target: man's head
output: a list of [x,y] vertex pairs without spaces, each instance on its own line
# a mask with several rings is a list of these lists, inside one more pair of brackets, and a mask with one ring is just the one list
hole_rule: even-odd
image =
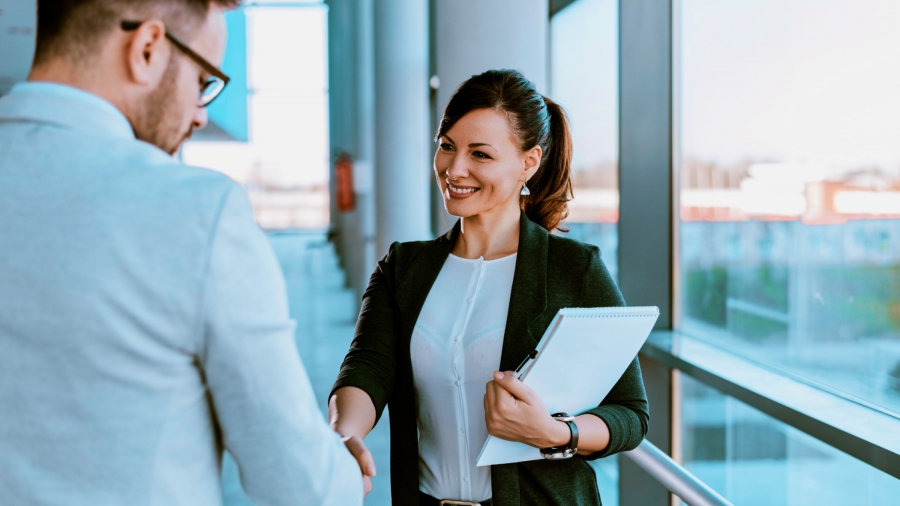
[[[223,58],[226,34],[224,10],[238,6],[241,0],[39,0],[38,5],[38,29],[36,54],[30,80],[59,82],[81,88],[105,98],[122,111],[130,122],[137,137],[173,154],[195,128],[202,128],[207,120],[205,109],[199,104],[198,97],[203,87],[212,76],[197,60],[197,56],[217,67]],[[190,49],[181,48],[166,35],[167,30]]]

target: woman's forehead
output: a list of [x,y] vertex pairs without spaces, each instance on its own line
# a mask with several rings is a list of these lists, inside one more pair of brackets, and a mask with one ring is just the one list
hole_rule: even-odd
[[486,143],[499,148],[498,144],[509,144],[515,146],[516,142],[505,112],[497,109],[477,109],[468,113],[458,120],[446,133],[454,142],[463,144],[476,143]]

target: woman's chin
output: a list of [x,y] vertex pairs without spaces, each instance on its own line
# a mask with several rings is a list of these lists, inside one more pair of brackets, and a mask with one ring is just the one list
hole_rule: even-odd
[[472,205],[468,202],[459,201],[459,200],[445,198],[444,201],[445,205],[445,209],[450,215],[461,218],[466,218],[477,215],[481,210]]

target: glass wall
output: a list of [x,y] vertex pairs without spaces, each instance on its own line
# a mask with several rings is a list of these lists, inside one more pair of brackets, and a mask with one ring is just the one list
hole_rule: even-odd
[[327,38],[327,6],[318,2],[289,2],[278,0],[246,7],[247,61],[249,142],[223,141],[192,141],[185,143],[182,154],[185,163],[220,170],[245,186],[252,201],[257,222],[266,229],[326,229],[329,224],[329,180]]
[[617,272],[618,166],[618,0],[578,0],[555,15],[551,21],[550,97],[563,106],[569,116],[573,140],[574,200],[570,203],[569,236],[600,247],[604,261],[615,279]]
[[[900,2],[885,0],[681,0],[677,41],[680,95],[680,232],[681,329],[809,382],[900,416],[900,83]],[[793,436],[776,436],[779,451],[805,451]],[[725,494],[740,503],[740,495]]]
[[682,418],[683,464],[694,475],[735,504],[778,506],[810,506],[833,505],[877,506],[897,503],[900,493],[900,481],[760,412],[689,377],[682,375]]

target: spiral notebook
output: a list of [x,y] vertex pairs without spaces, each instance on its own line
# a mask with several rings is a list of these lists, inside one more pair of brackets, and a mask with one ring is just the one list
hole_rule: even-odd
[[[648,337],[659,315],[658,307],[608,307],[604,308],[565,308],[560,310],[548,327],[536,348],[537,355],[521,370],[520,379],[537,393],[551,413],[564,412],[577,415],[600,404],[628,367]],[[538,449],[524,444],[488,436],[476,462],[478,466],[483,466],[543,459]]]

